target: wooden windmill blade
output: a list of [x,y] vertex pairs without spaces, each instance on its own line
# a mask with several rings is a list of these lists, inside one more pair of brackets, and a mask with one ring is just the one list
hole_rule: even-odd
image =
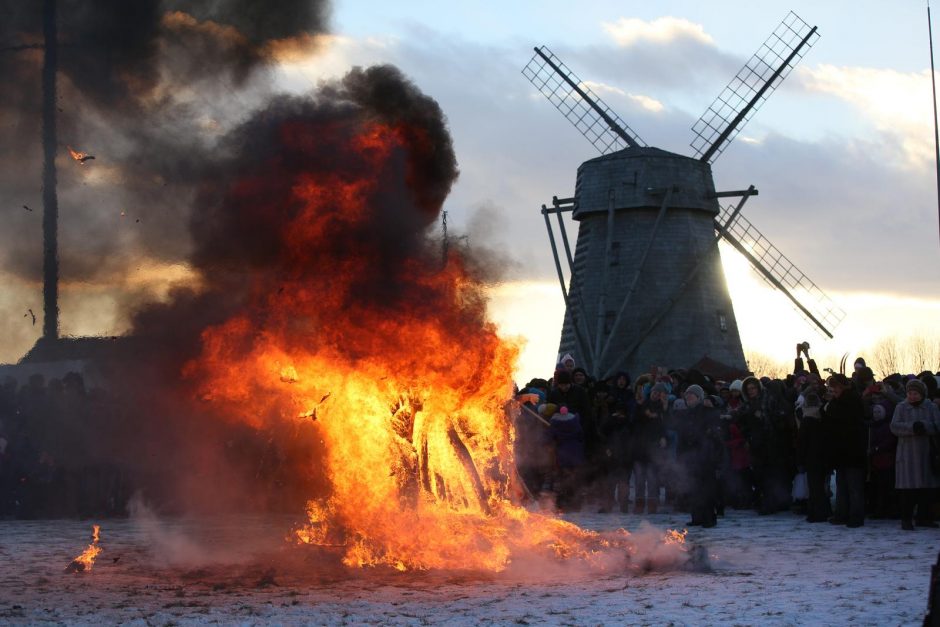
[[521,72],[598,150],[603,155],[628,147],[646,147],[645,142],[555,55],[546,47],[534,48],[535,54]]
[[715,220],[716,231],[748,260],[759,274],[767,281],[786,295],[806,319],[832,339],[832,332],[845,317],[845,311],[842,309],[745,218],[738,214],[729,225],[727,220],[733,211],[733,207],[726,207]]
[[690,145],[693,149],[695,158],[711,163],[719,156],[764,102],[819,38],[816,25],[811,27],[798,16],[791,11],[691,128],[695,136]]

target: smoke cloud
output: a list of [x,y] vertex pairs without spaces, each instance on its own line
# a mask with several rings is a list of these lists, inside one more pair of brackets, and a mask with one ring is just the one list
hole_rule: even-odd
[[[187,226],[195,190],[213,167],[215,148],[225,131],[270,96],[272,89],[267,69],[280,47],[292,45],[309,51],[328,27],[329,5],[326,1],[288,0],[261,4],[242,1],[182,1],[58,0],[59,71],[57,108],[60,227],[59,245],[63,280],[67,284],[111,282],[134,271],[141,256],[166,264],[185,259],[191,249]],[[6,273],[37,284],[41,277],[41,91],[43,2],[0,1],[4,19],[0,27],[0,72],[5,84],[18,86],[0,93],[0,124],[6,140],[0,148],[0,185],[5,190],[4,229],[0,230],[0,262]],[[68,158],[66,146],[93,154],[96,158],[83,166]]]
[[[310,299],[309,309],[316,313],[318,299],[328,299],[335,310],[380,308],[385,311],[413,311],[434,302],[420,280],[427,273],[440,271],[439,243],[429,234],[436,224],[442,204],[459,171],[442,110],[392,66],[352,69],[344,78],[304,97],[278,96],[218,143],[217,157],[196,190],[189,225],[193,246],[190,262],[200,277],[200,289],[179,289],[166,302],[138,305],[132,313],[133,331],[114,373],[132,405],[144,408],[136,419],[153,428],[146,439],[156,439],[176,462],[165,468],[192,468],[192,459],[198,459],[199,475],[187,472],[170,481],[172,497],[188,504],[225,500],[240,507],[271,505],[244,498],[254,491],[237,477],[219,477],[231,469],[232,433],[244,428],[228,424],[222,408],[197,401],[192,379],[181,377],[183,366],[202,352],[204,331],[237,315],[246,317],[261,333],[271,312],[257,302],[257,286],[279,286]],[[325,489],[316,462],[321,453],[313,426],[286,426],[274,416],[259,416],[256,423],[271,449],[247,451],[249,459],[275,458],[283,502],[300,503]],[[315,214],[297,193],[298,185],[340,186],[361,179],[375,183],[362,205],[367,215],[347,216],[343,199],[319,204]],[[393,129],[397,142],[379,168],[358,150],[376,129]],[[314,324],[295,333],[297,342],[336,342],[335,333]],[[342,290],[333,278],[356,265],[355,279]],[[303,238],[318,232],[318,249],[306,249]],[[482,325],[481,309],[473,306],[457,315],[471,315]],[[356,340],[347,336],[344,349],[356,352]],[[236,487],[226,498],[218,489],[219,484]]]
[[[318,289],[329,292],[328,274],[351,250],[362,254],[368,268],[343,296],[347,301],[395,307],[422,306],[421,285],[404,294],[394,286],[416,260],[437,272],[442,261],[429,232],[458,173],[451,140],[441,108],[390,65],[355,70],[303,97],[276,95],[266,68],[282,54],[315,48],[317,35],[327,32],[329,3],[292,0],[262,5],[244,0],[135,2],[59,0],[58,5],[59,65],[58,132],[59,252],[63,285],[127,284],[141,265],[186,263],[196,279],[155,301],[146,290],[126,290],[120,303],[133,328],[128,337],[102,353],[110,406],[82,439],[95,442],[85,462],[118,464],[149,501],[165,512],[226,508],[291,508],[326,489],[318,472],[319,442],[312,428],[261,421],[258,429],[230,424],[217,409],[193,396],[193,382],[182,377],[183,366],[200,352],[203,331],[243,310],[252,295],[247,276],[274,283],[290,278],[294,286],[319,276]],[[42,4],[0,0],[6,20],[0,26],[0,71],[8,83],[24,87],[0,92],[0,119],[10,140],[0,148],[0,184],[6,192],[5,227],[0,230],[0,260],[7,275],[38,286],[41,276],[41,132]],[[304,224],[303,207],[291,197],[292,185],[311,177],[339,181],[378,175],[378,193],[369,199],[370,219],[344,229],[341,207],[326,207],[318,220],[335,235],[301,268],[292,268],[282,252],[292,236],[285,225]],[[377,124],[395,131],[395,154],[378,173],[345,149],[349,142],[362,141]],[[66,145],[96,156],[83,166],[67,156]],[[264,312],[250,311],[260,323]]]

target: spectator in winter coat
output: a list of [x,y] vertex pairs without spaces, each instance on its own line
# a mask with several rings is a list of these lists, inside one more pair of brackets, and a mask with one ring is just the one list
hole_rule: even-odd
[[854,390],[850,381],[844,375],[838,374],[830,378],[829,387],[832,398],[822,407],[823,422],[826,433],[831,464],[836,469],[836,511],[830,522],[855,528],[864,525],[865,505],[864,499],[865,473],[867,461],[868,431],[864,415],[864,408],[860,397]]
[[746,440],[740,427],[728,417],[727,436],[725,443],[729,456],[729,471],[725,476],[725,493],[731,506],[737,508],[745,508],[752,505],[753,495],[753,481],[751,476],[749,452],[747,448]]
[[611,411],[618,412],[626,416],[630,416],[635,405],[636,401],[633,388],[631,386],[630,375],[625,372],[618,372],[614,379],[614,384],[610,389]]
[[806,473],[808,492],[807,522],[813,523],[826,522],[831,515],[831,507],[827,488],[831,472],[826,460],[826,437],[820,413],[822,402],[815,389],[811,388],[802,395],[803,401],[800,411],[802,415],[799,425],[798,446],[798,464],[801,470]]
[[891,432],[890,425],[895,405],[885,394],[883,383],[872,383],[863,391],[862,398],[869,427],[869,474],[868,495],[869,511],[874,518],[890,518],[897,517],[897,495],[894,487],[895,481],[895,465],[897,442],[897,437]]
[[615,455],[615,451],[611,444],[619,438],[619,431],[626,426],[626,420],[614,415],[611,409],[611,401],[608,384],[603,380],[594,384],[592,410],[598,429],[599,441],[598,452],[596,459],[595,475],[593,479],[595,494],[598,500],[599,513],[610,513],[614,500],[614,491],[620,467],[619,460]]
[[621,512],[629,512],[629,488],[631,475],[633,470],[632,427],[636,403],[628,374],[621,371],[614,379],[614,385],[609,388],[609,413],[608,424],[602,428],[602,436],[606,441],[606,449],[609,453],[612,461],[613,484],[618,495]]
[[898,438],[891,432],[891,414],[886,409],[886,404],[877,403],[871,406],[872,417],[869,426],[870,505],[873,518],[888,518],[896,516],[895,465]]
[[550,419],[550,430],[556,446],[556,460],[557,478],[555,482],[555,489],[557,496],[557,503],[560,508],[578,509],[580,505],[578,494],[580,479],[585,463],[584,448],[584,437],[581,424],[577,414],[570,411],[568,407],[562,406]]
[[679,462],[683,472],[688,494],[692,520],[688,524],[710,528],[717,524],[716,510],[717,502],[717,475],[722,459],[722,445],[720,437],[720,426],[718,410],[704,405],[704,390],[699,385],[690,385],[683,394],[687,408],[681,421],[679,445]]
[[515,418],[515,429],[514,454],[519,475],[532,493],[538,493],[553,472],[554,446],[550,431],[545,427],[545,423],[539,420],[538,408],[544,405],[544,393],[542,389],[530,384],[517,398],[523,407]]
[[930,437],[940,435],[940,411],[937,406],[926,399],[927,387],[919,380],[913,379],[906,384],[906,400],[896,406],[890,429],[898,438],[896,464],[896,485],[900,502],[902,529],[913,530],[915,505],[917,509],[917,526],[937,527],[930,517],[930,490],[940,486],[937,475],[931,465]]
[[653,386],[649,400],[638,406],[634,419],[632,443],[633,470],[635,482],[635,502],[634,513],[642,514],[647,506],[650,514],[656,513],[659,505],[659,492],[658,469],[666,442],[664,422],[664,416],[668,406],[666,387],[660,383]]
[[590,400],[586,388],[574,385],[571,374],[563,371],[555,376],[554,387],[550,390],[547,401],[560,407],[567,407],[569,413],[578,415],[584,436],[584,453],[590,460],[597,449],[598,439],[597,429],[594,423]]
[[864,358],[858,356],[853,365],[853,371],[850,376],[852,386],[853,386],[860,394],[869,383],[865,380],[874,378],[870,368],[868,368]]
[[784,447],[789,446],[790,432],[785,428],[788,417],[783,401],[770,390],[765,390],[759,380],[754,377],[747,377],[743,383],[743,404],[732,415],[732,419],[738,423],[747,439],[759,505],[758,513],[767,514],[788,509],[790,504],[790,485],[792,477],[786,466],[788,462]]

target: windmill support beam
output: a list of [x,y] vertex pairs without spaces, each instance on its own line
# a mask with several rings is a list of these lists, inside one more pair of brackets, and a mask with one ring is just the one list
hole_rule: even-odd
[[548,215],[550,212],[545,205],[542,205],[542,214],[544,218],[556,269],[566,307],[569,307],[569,299],[560,262],[555,238]]
[[[571,252],[569,240],[567,235],[567,231],[562,216],[562,211],[560,206],[561,202],[557,197],[553,197],[553,204],[559,227],[565,252],[569,267],[569,271],[573,275],[574,271],[573,258]],[[572,212],[573,210],[573,203],[572,205]]]
[[[705,264],[701,263],[695,263],[691,270],[658,314],[654,316],[648,325],[636,338],[617,359],[607,371],[605,376],[610,376],[626,359],[630,357],[649,335],[670,312],[686,289],[689,284],[693,281]],[[756,195],[756,190],[752,184],[743,196],[723,225],[716,223],[716,229],[721,233],[728,233],[727,229],[732,225],[746,202],[751,195]],[[717,252],[717,248],[722,234],[714,238],[704,253],[705,258]]]
[[570,298],[565,283],[557,246],[549,217],[552,211],[542,204],[542,211],[553,255],[555,265],[566,309],[569,313],[576,340],[582,355],[590,355],[593,361],[593,355],[590,351],[590,345],[585,340],[580,329],[578,324],[581,320],[582,316],[577,314],[571,306]]
[[708,149],[700,158],[700,161],[707,163],[720,146],[730,135],[747,114],[760,100],[773,83],[790,63],[793,59],[817,31],[817,27],[813,26],[812,28],[797,46],[793,49],[787,57],[776,69],[770,77],[755,94],[744,108],[740,111]]
[[664,194],[658,214],[643,254],[638,264],[630,285],[613,322],[611,329],[604,346],[600,353],[599,362],[603,362],[610,347],[612,339],[616,334],[627,307],[631,300],[636,288],[662,221],[667,211],[671,199],[672,189],[667,189]]
[[551,214],[571,212],[573,211],[573,207],[568,207],[550,208],[546,207],[543,213]]
[[[727,219],[722,227],[726,232],[735,221],[740,212],[750,196],[754,196],[758,195],[758,191],[752,184],[748,189],[741,192],[740,194],[735,192],[736,195],[741,196],[741,199]],[[717,245],[717,237],[715,243]]]
[[719,198],[749,196],[754,196],[759,195],[759,191],[755,189],[753,185],[746,190],[740,190],[717,192],[709,196],[709,198]]

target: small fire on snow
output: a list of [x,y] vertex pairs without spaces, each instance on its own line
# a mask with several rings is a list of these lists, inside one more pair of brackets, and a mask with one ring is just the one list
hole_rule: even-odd
[[683,545],[686,541],[687,530],[683,529],[682,531],[674,530],[667,530],[664,537],[664,543],[667,544]]
[[75,558],[65,569],[65,573],[79,573],[92,570],[96,557],[101,553],[102,549],[99,545],[100,535],[100,525],[93,525],[92,543],[86,548],[84,552]]

